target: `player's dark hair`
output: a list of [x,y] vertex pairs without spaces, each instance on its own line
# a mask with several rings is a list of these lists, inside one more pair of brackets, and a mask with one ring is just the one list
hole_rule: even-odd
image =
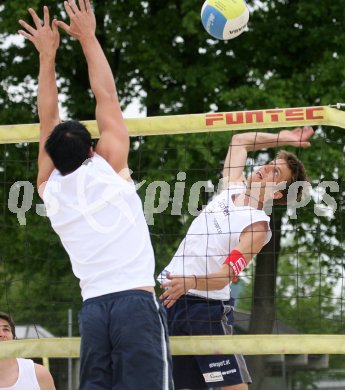
[[6,321],[9,325],[11,329],[11,332],[13,336],[13,339],[16,339],[15,326],[15,324],[12,318],[9,314],[2,312],[0,312],[0,319],[2,319]]
[[[301,182],[310,182],[304,166],[301,160],[293,153],[284,150],[280,150],[276,155],[276,159],[281,159],[285,160],[291,173],[291,178],[288,182],[286,187],[284,190],[280,190],[283,196],[279,199],[274,199],[274,205],[286,205],[288,202],[288,196],[289,186],[293,183],[298,181]],[[306,189],[305,186],[300,186],[297,191],[297,197],[293,200],[299,202],[302,197],[303,193]]]
[[52,160],[56,168],[63,175],[71,173],[80,167],[89,157],[89,152],[92,145],[91,135],[84,125],[77,121],[67,121],[59,124],[54,128],[47,140],[45,145],[45,149]]

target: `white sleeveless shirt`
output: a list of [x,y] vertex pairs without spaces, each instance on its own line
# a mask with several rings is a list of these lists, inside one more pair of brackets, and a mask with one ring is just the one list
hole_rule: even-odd
[[35,371],[34,362],[30,359],[23,359],[20,358],[16,359],[18,364],[19,372],[18,378],[16,382],[13,386],[4,388],[0,386],[0,390],[40,390],[40,387],[38,383]]
[[[269,241],[272,235],[269,226],[270,219],[263,210],[259,210],[249,206],[236,206],[233,202],[233,196],[244,192],[245,186],[231,186],[222,192],[211,201],[193,221],[186,235],[168,266],[162,272],[158,277],[159,282],[164,281],[166,273],[169,272],[173,275],[207,275],[219,271],[228,255],[239,243],[240,236],[243,230],[248,226],[256,222],[263,221],[267,222],[267,232],[265,244]],[[209,291],[189,290],[190,294],[212,299],[225,300],[229,300],[231,295],[230,284],[222,289]]]
[[63,245],[69,255],[74,274],[79,278],[83,300],[110,293],[146,286],[154,286],[155,282],[153,277],[155,261],[147,224],[144,215],[141,201],[137,193],[133,182],[128,182],[118,175],[105,159],[96,154],[71,174],[63,176],[55,169],[52,173],[44,189],[43,198],[47,212],[53,228],[59,236]]

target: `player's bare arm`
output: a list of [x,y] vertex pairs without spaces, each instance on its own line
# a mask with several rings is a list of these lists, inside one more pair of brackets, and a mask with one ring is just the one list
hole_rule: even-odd
[[39,53],[39,58],[40,66],[38,82],[38,94],[37,99],[40,124],[40,140],[38,162],[38,170],[37,185],[38,187],[48,179],[54,168],[54,166],[44,147],[46,141],[54,127],[59,123],[58,96],[55,72],[55,63],[56,53],[60,42],[60,38],[58,30],[54,22],[50,23],[50,17],[48,8],[45,5],[44,12],[43,24],[34,10],[30,8],[29,12],[33,20],[34,26],[32,26],[23,20],[18,21],[24,29],[17,32],[32,42]]
[[[168,308],[173,306],[177,299],[191,289],[196,290],[205,291],[220,290],[230,283],[236,275],[234,273],[232,267],[225,263],[218,272],[213,273],[206,275],[187,275],[183,276],[179,275],[167,275],[168,281],[162,283],[162,288],[166,289],[164,293],[161,294],[160,299],[163,300],[163,304]],[[262,249],[267,235],[268,227],[267,222],[262,221],[253,224],[244,229],[240,237],[240,241],[235,250],[243,254],[247,264],[249,264],[250,260]]]
[[111,69],[104,53],[95,35],[96,21],[92,8],[88,0],[79,0],[79,7],[74,1],[64,2],[65,9],[70,19],[69,25],[61,21],[57,21],[57,25],[73,37],[79,40],[87,61],[91,88],[95,96],[96,102],[96,118],[100,133],[100,139],[97,145],[96,151],[109,162],[112,167],[118,172],[123,172],[127,167],[127,162],[129,150],[129,140],[128,131],[123,118],[117,94],[114,78]]
[[283,130],[278,133],[252,132],[237,133],[232,137],[224,164],[223,174],[224,186],[225,187],[232,183],[243,182],[245,179],[243,173],[247,158],[248,152],[269,148],[273,148],[282,146],[307,147],[311,146],[309,140],[314,133],[312,127],[299,127],[292,130]]

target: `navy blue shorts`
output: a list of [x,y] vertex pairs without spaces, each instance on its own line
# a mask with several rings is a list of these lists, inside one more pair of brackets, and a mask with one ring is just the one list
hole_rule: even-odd
[[[251,383],[251,379],[242,355],[197,355],[193,356],[173,356],[173,376],[176,389],[207,389],[213,387],[218,387],[235,385],[243,383]],[[172,336],[208,335],[224,335],[233,333],[233,300],[227,301],[214,300],[206,299],[190,295],[183,295],[169,310],[167,308],[169,333]]]
[[142,290],[128,290],[89,299],[84,302],[79,317],[81,344],[80,390],[173,390],[171,370],[171,361],[166,324],[166,317],[164,309],[153,294]]

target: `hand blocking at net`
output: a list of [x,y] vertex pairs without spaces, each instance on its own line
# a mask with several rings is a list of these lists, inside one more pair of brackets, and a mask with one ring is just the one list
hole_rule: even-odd
[[57,20],[53,18],[52,24],[50,24],[50,18],[48,6],[44,6],[44,13],[43,24],[40,19],[34,10],[30,7],[28,10],[33,20],[34,24],[36,28],[32,27],[28,23],[21,19],[19,20],[19,24],[27,30],[19,30],[18,33],[33,43],[35,47],[40,54],[49,56],[53,55],[55,58],[56,51],[58,50],[60,43],[60,35],[57,26]]
[[84,1],[79,1],[79,9],[74,1],[66,2],[65,0],[64,5],[65,9],[70,19],[70,25],[69,25],[62,21],[55,21],[56,25],[64,30],[68,34],[76,39],[80,40],[87,39],[91,36],[93,36],[96,29],[96,20],[90,2],[87,0]]

